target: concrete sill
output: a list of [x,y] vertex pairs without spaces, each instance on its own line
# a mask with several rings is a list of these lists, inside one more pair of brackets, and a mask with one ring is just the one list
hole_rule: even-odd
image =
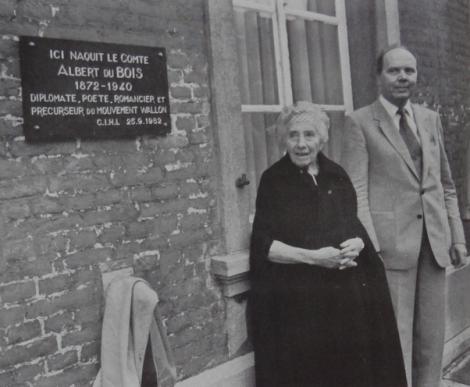
[[249,252],[246,250],[225,255],[212,257],[211,264],[212,273],[222,286],[222,291],[225,296],[232,297],[243,293],[249,290],[249,283],[248,279],[249,269]]

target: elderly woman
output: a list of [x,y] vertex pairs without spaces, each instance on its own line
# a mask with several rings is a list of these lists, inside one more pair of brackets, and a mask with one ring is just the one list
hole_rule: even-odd
[[277,123],[278,134],[286,150],[286,155],[263,173],[259,186],[250,255],[252,288],[249,303],[253,327],[253,338],[257,387],[407,387],[397,330],[383,266],[356,214],[356,195],[350,180],[342,168],[320,152],[328,139],[329,119],[319,107],[309,102],[299,102],[282,110]]

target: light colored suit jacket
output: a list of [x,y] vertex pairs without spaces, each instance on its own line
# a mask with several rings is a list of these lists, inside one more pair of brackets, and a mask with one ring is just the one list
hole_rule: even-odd
[[465,239],[457,202],[457,196],[444,147],[441,122],[438,114],[421,106],[412,104],[412,108],[421,142],[423,157],[422,179],[419,178],[408,150],[392,120],[379,100],[372,104],[356,111],[347,117],[344,132],[342,158],[341,163],[349,175],[357,192],[358,200],[358,215],[368,232],[376,248],[381,254],[387,269],[405,270],[416,266],[420,250],[423,227],[425,223],[431,247],[437,262],[442,268],[451,264],[449,251],[452,243],[465,243]]

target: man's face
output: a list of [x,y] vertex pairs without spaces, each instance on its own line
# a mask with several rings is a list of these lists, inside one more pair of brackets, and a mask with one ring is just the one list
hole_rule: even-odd
[[417,81],[417,70],[416,59],[408,50],[401,48],[396,48],[386,53],[383,59],[383,67],[382,72],[379,77],[382,95],[390,102],[397,106],[403,106],[410,97]]
[[[306,122],[299,122],[288,126],[288,130],[286,136],[286,149],[293,163],[299,167],[305,167],[315,162],[318,154],[327,140],[327,132],[325,128],[312,126],[312,123]],[[321,126],[322,124],[317,124]]]

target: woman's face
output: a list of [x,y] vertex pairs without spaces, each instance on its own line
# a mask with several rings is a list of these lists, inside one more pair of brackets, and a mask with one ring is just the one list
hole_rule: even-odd
[[311,122],[298,122],[288,126],[286,136],[286,149],[293,163],[299,167],[305,167],[316,161],[317,156],[323,147],[327,139],[321,135],[321,129],[313,126]]

